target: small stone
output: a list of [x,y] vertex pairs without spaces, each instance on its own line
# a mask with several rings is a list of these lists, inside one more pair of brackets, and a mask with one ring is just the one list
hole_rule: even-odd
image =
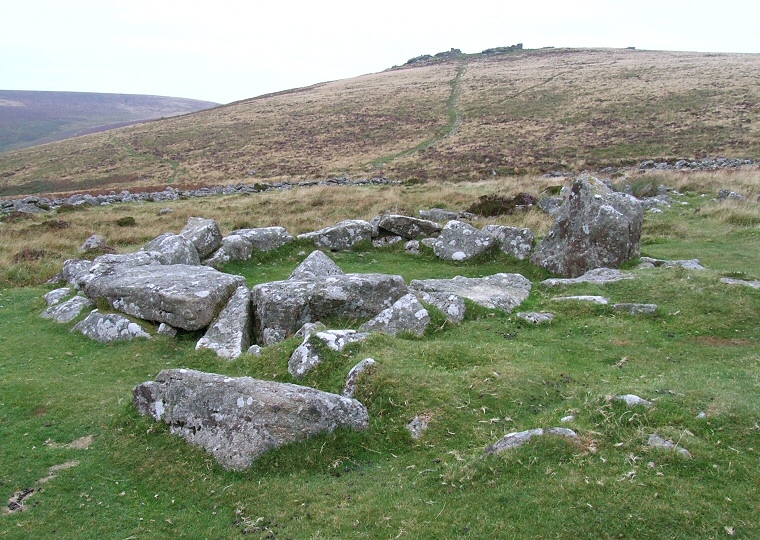
[[653,404],[653,402],[644,399],[638,396],[631,394],[627,394],[625,395],[621,395],[615,396],[615,399],[625,402],[628,406],[636,406],[641,405],[647,407],[651,407]]
[[161,335],[165,335],[171,337],[177,337],[178,330],[172,326],[166,323],[161,323],[157,329],[157,333]]
[[670,440],[663,437],[655,433],[654,433],[649,436],[648,440],[648,444],[650,447],[659,448],[667,450],[671,450],[679,453],[688,458],[692,457],[691,456],[690,452],[684,448],[677,445]]
[[248,349],[246,354],[257,356],[261,356],[262,354],[263,348],[258,345],[251,345]]
[[696,417],[696,418],[701,419],[708,417],[705,411],[700,411]]
[[568,415],[563,417],[560,419],[560,422],[565,423],[573,421],[576,418],[572,415]]
[[415,255],[420,253],[420,241],[416,240],[411,240],[405,243],[405,250],[406,252],[411,254],[415,254]]
[[430,419],[426,416],[418,416],[420,415],[414,417],[410,423],[406,426],[410,433],[413,439],[417,440],[421,438],[425,431],[427,430]]
[[515,315],[519,318],[534,324],[541,324],[551,322],[555,318],[555,314],[550,312],[519,312]]
[[622,311],[633,315],[648,314],[652,314],[656,312],[657,308],[656,304],[623,303],[617,303],[612,306],[614,310],[618,311]]

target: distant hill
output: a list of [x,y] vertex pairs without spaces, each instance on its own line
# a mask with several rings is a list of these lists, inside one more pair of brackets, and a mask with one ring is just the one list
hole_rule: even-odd
[[0,152],[8,150],[17,149],[128,125],[141,121],[184,114],[210,108],[219,105],[211,102],[179,98],[141,95],[74,92],[53,92],[0,90]]
[[522,49],[514,45],[471,55],[455,50],[431,56],[416,57],[401,68],[270,94],[195,113],[0,154],[0,196],[50,192],[141,189],[263,181],[379,176],[437,181],[475,180],[515,174],[591,170],[635,164],[645,160],[694,160],[713,157],[760,159],[760,54],[724,54],[613,49]]

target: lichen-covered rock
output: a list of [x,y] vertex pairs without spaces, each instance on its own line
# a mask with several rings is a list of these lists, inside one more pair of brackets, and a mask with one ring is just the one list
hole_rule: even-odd
[[555,318],[555,314],[550,312],[518,312],[515,316],[533,324],[541,324],[551,322]]
[[322,251],[316,250],[309,254],[290,275],[289,279],[294,280],[311,280],[331,276],[336,276],[345,275],[342,269]]
[[239,286],[217,318],[210,324],[205,334],[196,344],[196,350],[207,349],[215,351],[217,355],[228,360],[234,360],[245,352],[250,347],[251,323],[251,314],[250,291],[246,285]]
[[520,260],[524,260],[530,255],[535,243],[535,236],[529,228],[522,228],[499,225],[488,225],[483,228],[483,232],[495,238],[502,252],[512,256]]
[[371,368],[376,365],[376,361],[371,358],[366,358],[358,363],[349,371],[342,395],[348,398],[353,398],[356,393],[359,377]]
[[247,239],[240,235],[231,234],[223,238],[220,247],[212,253],[211,257],[203,261],[204,265],[216,268],[231,261],[243,261],[251,258],[253,251],[253,246]]
[[699,259],[697,258],[685,260],[665,260],[647,257],[640,257],[640,267],[644,267],[644,265],[652,265],[647,267],[675,268],[679,267],[688,270],[697,270],[701,271],[706,269],[701,263]]
[[59,303],[72,294],[72,289],[68,287],[63,287],[50,291],[43,296],[46,302],[48,307],[54,306]]
[[169,425],[171,433],[179,435],[192,444],[202,447],[227,469],[241,470],[247,468],[263,453],[290,443],[303,440],[318,433],[331,432],[339,428],[362,430],[368,428],[369,420],[366,408],[356,400],[306,387],[244,377],[234,378],[191,370],[174,369],[161,371],[155,381],[143,383],[134,388],[134,404],[139,412]]
[[430,419],[428,416],[422,415],[423,416],[417,415],[408,423],[406,427],[413,439],[417,440],[420,439],[428,427]]
[[320,331],[306,335],[301,345],[292,353],[288,365],[288,371],[294,377],[300,379],[322,362],[323,358],[320,352],[319,342],[323,343],[329,348],[335,351],[342,351],[348,344],[364,341],[370,334],[348,329],[346,330],[330,330]]
[[652,314],[656,312],[658,305],[656,304],[628,303],[617,303],[612,306],[614,310],[618,311],[622,311],[633,315],[648,314]]
[[442,230],[438,238],[431,244],[436,256],[444,260],[453,261],[466,261],[484,253],[493,248],[497,242],[495,238],[464,222],[454,220],[448,222]]
[[410,283],[410,290],[431,293],[453,294],[472,301],[489,309],[500,309],[510,312],[530,296],[531,282],[521,274],[512,274],[500,273],[494,275],[478,278],[467,278],[459,275],[452,279],[439,279],[415,280]]
[[240,229],[231,232],[230,235],[236,235],[241,236],[247,240],[253,247],[254,251],[261,251],[265,252],[273,250],[293,241],[294,238],[285,228],[276,226],[271,227]]
[[416,240],[411,240],[405,243],[405,251],[411,254],[418,255],[420,252],[420,241]]
[[579,277],[573,278],[553,278],[542,281],[540,285],[547,286],[552,286],[567,285],[583,283],[589,283],[599,285],[625,280],[634,279],[634,275],[630,273],[619,271],[621,270],[606,268],[598,268],[588,271]]
[[116,310],[138,318],[159,323],[163,322],[184,330],[197,330],[208,326],[240,285],[245,285],[244,277],[225,274],[206,266],[171,265],[167,266],[161,265],[128,266],[116,265],[90,279],[85,286],[85,292],[92,300],[103,299]]
[[428,237],[437,236],[441,231],[441,225],[434,221],[424,219],[420,219],[402,215],[391,214],[383,216],[378,224],[379,228],[407,239],[412,240],[424,237]]
[[72,330],[80,332],[87,337],[102,343],[108,343],[116,341],[130,340],[137,338],[150,338],[150,335],[138,324],[119,314],[104,314],[95,309],[84,319],[75,325]]
[[422,337],[430,322],[430,318],[426,309],[413,294],[407,294],[395,302],[392,306],[384,310],[372,319],[364,324],[360,329],[366,332],[378,332],[396,335],[402,332],[409,332]]
[[609,299],[605,297],[596,295],[574,295],[570,296],[561,296],[552,298],[553,301],[574,301],[596,303],[596,304],[605,305],[609,303]]
[[419,290],[413,290],[414,294],[420,301],[431,305],[439,309],[446,317],[451,322],[457,324],[461,323],[464,319],[466,311],[466,305],[462,297],[455,294],[446,293],[430,292]]
[[725,284],[733,285],[737,285],[749,287],[755,289],[760,289],[760,280],[746,280],[733,278],[723,277],[720,281]]
[[373,317],[392,304],[407,292],[406,284],[401,276],[381,274],[350,274],[346,275],[330,275],[319,279],[301,280],[292,279],[261,284],[254,287],[252,291],[252,302],[254,306],[254,335],[258,344],[270,345],[281,341],[294,334],[304,323],[312,322],[330,317],[339,317],[351,319],[365,319]]
[[387,246],[395,244],[400,242],[404,240],[401,236],[395,235],[387,235],[383,236],[380,236],[373,238],[372,243],[374,247],[378,248]]
[[102,251],[110,249],[107,244],[106,239],[101,235],[93,234],[85,240],[85,242],[81,245],[79,249],[79,253],[86,253],[94,251]]
[[361,220],[346,220],[332,226],[327,227],[317,231],[301,234],[296,238],[303,239],[312,240],[317,247],[328,249],[334,251],[345,250],[358,243],[364,241],[370,241],[372,238],[372,226],[368,222]]
[[668,450],[679,453],[685,457],[691,458],[690,452],[686,449],[676,444],[671,440],[663,437],[657,433],[653,433],[649,436],[647,444],[651,447]]
[[547,435],[555,435],[573,439],[577,438],[577,434],[571,429],[559,427],[545,429],[539,428],[518,432],[510,433],[492,445],[485,449],[486,454],[496,453],[520,446],[524,444],[534,437]]
[[64,261],[63,268],[60,274],[60,280],[66,282],[75,287],[79,287],[78,283],[79,283],[81,277],[88,274],[93,262],[89,260],[79,259],[68,259]]
[[639,256],[641,231],[643,222],[643,210],[639,201],[632,196],[614,192],[599,180],[584,173],[574,181],[557,215],[557,220],[549,233],[538,246],[531,258],[531,262],[564,277],[577,277],[592,269],[602,267],[617,268],[625,261]]
[[66,323],[71,321],[80,315],[83,310],[94,307],[94,303],[89,299],[83,296],[76,296],[64,302],[61,302],[49,307],[43,312],[40,317],[52,319],[60,323]]
[[216,221],[212,219],[208,219],[197,217],[190,217],[186,225],[179,234],[190,241],[195,247],[200,258],[202,259],[207,257],[221,245],[222,239],[222,234]]
[[419,213],[420,218],[424,220],[429,220],[438,223],[445,223],[452,220],[456,220],[460,219],[460,213],[458,212],[451,211],[438,208],[433,208],[429,210],[420,210]]
[[160,323],[157,330],[157,334],[166,336],[171,337],[176,337],[178,333],[177,329],[165,323]]
[[167,265],[175,264],[200,265],[200,260],[196,248],[189,240],[182,236],[171,233],[164,233],[147,244],[142,251],[155,252],[160,254],[157,258],[160,263]]

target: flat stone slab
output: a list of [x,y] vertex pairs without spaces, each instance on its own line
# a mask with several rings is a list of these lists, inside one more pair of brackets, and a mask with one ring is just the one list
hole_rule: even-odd
[[559,427],[556,427],[547,429],[539,428],[518,432],[510,433],[492,445],[488,446],[485,450],[485,454],[490,454],[497,453],[521,446],[533,438],[538,436],[551,435],[560,436],[568,438],[577,438],[577,434],[571,429]]
[[257,251],[271,251],[293,241],[294,238],[285,228],[276,226],[271,227],[239,229],[231,232],[230,235],[236,235],[241,236],[247,240],[253,247]]
[[605,305],[609,303],[609,299],[605,297],[601,296],[593,295],[576,295],[574,296],[561,296],[552,298],[553,301],[575,301],[597,303],[595,304]]
[[73,293],[72,288],[68,287],[63,287],[50,291],[43,296],[46,302],[48,307],[54,306],[62,301]]
[[756,289],[760,289],[760,280],[745,280],[723,277],[720,281],[725,284],[746,286],[752,288]]
[[196,350],[203,349],[209,349],[215,351],[217,355],[228,360],[234,360],[248,350],[250,343],[251,314],[250,291],[244,284],[238,288],[219,315],[209,326],[205,335],[196,343]]
[[658,306],[655,304],[627,303],[617,303],[612,306],[616,311],[622,311],[632,315],[651,314],[656,312]]
[[94,307],[94,303],[89,299],[83,296],[76,296],[64,302],[61,302],[49,307],[41,313],[41,317],[55,320],[56,322],[63,323],[70,322],[81,314],[83,310]]
[[168,424],[171,432],[206,450],[225,468],[239,470],[247,468],[263,453],[290,443],[303,440],[318,433],[331,432],[339,428],[362,430],[369,426],[368,411],[359,401],[297,385],[259,380],[248,377],[233,378],[211,373],[182,369],[162,370],[154,380],[135,386],[133,403],[140,413]]
[[621,271],[616,269],[604,268],[593,269],[578,277],[574,278],[553,278],[542,281],[540,285],[547,286],[551,286],[568,285],[584,283],[596,284],[601,285],[618,281],[634,279],[634,275],[630,273]]
[[115,309],[138,318],[159,323],[164,322],[176,328],[187,330],[197,330],[208,326],[239,286],[245,285],[244,277],[225,274],[206,266],[172,265],[146,265],[133,267],[114,266],[106,272],[91,279],[85,286],[85,293],[92,299],[102,298]]
[[440,224],[434,221],[406,216],[400,215],[386,215],[382,216],[378,224],[379,228],[394,234],[410,240],[426,237],[436,236],[440,233],[442,228]]
[[150,335],[138,324],[119,314],[104,314],[95,309],[88,316],[73,327],[72,331],[77,331],[89,338],[102,343],[108,343],[118,341],[131,340],[137,338],[150,338]]
[[441,279],[415,280],[411,282],[410,289],[423,292],[453,294],[472,301],[475,303],[490,309],[500,309],[510,312],[528,298],[531,288],[531,281],[519,274],[512,274],[501,273],[480,278],[470,278],[458,276],[452,279]]
[[542,324],[550,322],[555,318],[555,314],[550,312],[518,312],[515,316],[533,324]]
[[673,268],[680,267],[689,270],[706,270],[706,269],[697,258],[685,260],[665,260],[646,257],[640,257],[640,267],[652,267],[646,265],[651,265],[655,267],[668,268]]

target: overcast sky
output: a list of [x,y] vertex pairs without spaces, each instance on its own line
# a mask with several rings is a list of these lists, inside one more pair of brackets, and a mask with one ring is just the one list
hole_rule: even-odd
[[522,42],[526,48],[555,47],[636,47],[640,49],[760,53],[760,0],[480,0],[448,1],[382,0],[378,1],[202,0],[0,0],[0,89],[78,91],[149,94],[193,98],[225,103],[275,91],[380,71],[415,56],[457,48],[467,53]]

